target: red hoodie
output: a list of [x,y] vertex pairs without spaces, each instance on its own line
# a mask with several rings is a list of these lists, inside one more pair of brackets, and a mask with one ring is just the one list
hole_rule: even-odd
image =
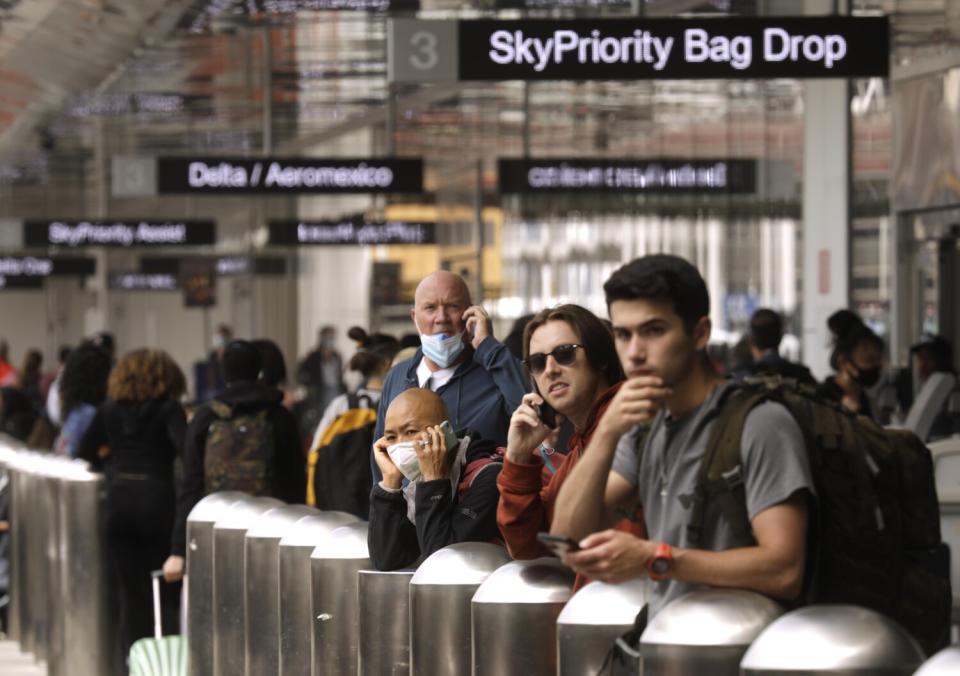
[[[497,512],[497,522],[511,556],[515,559],[530,559],[551,555],[550,551],[537,540],[536,533],[549,531],[553,516],[556,498],[564,481],[582,456],[603,414],[622,383],[618,383],[604,392],[592,409],[583,430],[577,430],[570,442],[567,456],[552,456],[560,459],[555,474],[549,479],[542,478],[543,460],[536,454],[528,465],[511,462],[506,456],[497,481],[500,497]],[[639,511],[634,520],[624,519],[614,527],[644,538],[647,533]],[[576,590],[586,581],[578,577]]]

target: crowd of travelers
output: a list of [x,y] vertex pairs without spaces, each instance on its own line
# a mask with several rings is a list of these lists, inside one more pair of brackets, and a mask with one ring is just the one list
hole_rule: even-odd
[[[754,396],[759,381],[788,388],[860,426],[902,420],[927,379],[938,373],[955,374],[949,340],[925,334],[911,348],[910,369],[884,377],[885,342],[854,312],[842,309],[829,317],[832,375],[818,383],[808,368],[780,356],[785,320],[768,307],[753,313],[739,364],[725,365],[711,360],[710,292],[696,267],[673,255],[650,255],[625,264],[604,283],[608,318],[574,304],[559,305],[522,318],[501,343],[485,308],[473,303],[464,279],[440,270],[419,281],[410,315],[414,333],[400,337],[353,327],[347,335],[357,346],[345,364],[360,386],[348,389],[334,326],[320,328],[317,347],[301,361],[290,384],[282,351],[271,340],[237,340],[226,325],[219,328],[190,403],[184,404],[188,380],[170,355],[159,349],[137,349],[116,357],[113,336],[105,333],[60,351],[58,368],[44,371],[42,353],[28,349],[18,370],[10,364],[7,344],[0,341],[0,430],[32,446],[88,462],[106,477],[106,530],[120,598],[120,623],[124,648],[151,634],[150,571],[162,568],[166,579],[163,630],[176,633],[180,590],[185,567],[187,514],[205,494],[230,489],[354,513],[368,520],[371,562],[380,570],[410,569],[447,544],[472,541],[501,543],[516,560],[556,553],[543,534],[569,541],[561,559],[577,573],[577,585],[645,576],[654,581],[650,616],[683,593],[701,586],[745,588],[794,604],[805,598],[813,526],[824,484],[811,462],[809,433],[786,397]],[[736,465],[738,498],[714,501],[702,482],[704,457],[715,448]],[[954,397],[939,414],[932,435],[960,433]],[[718,443],[716,429],[736,417],[738,434]],[[894,406],[881,406],[884,387],[893,392]]]

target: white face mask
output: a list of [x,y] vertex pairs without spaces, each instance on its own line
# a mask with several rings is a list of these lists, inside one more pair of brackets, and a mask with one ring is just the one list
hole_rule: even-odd
[[420,469],[419,462],[415,448],[416,441],[409,441],[396,443],[387,448],[387,453],[393,463],[408,481],[413,482],[420,478]]
[[463,334],[448,335],[443,333],[433,335],[420,334],[423,354],[441,368],[446,368],[453,364],[464,349]]

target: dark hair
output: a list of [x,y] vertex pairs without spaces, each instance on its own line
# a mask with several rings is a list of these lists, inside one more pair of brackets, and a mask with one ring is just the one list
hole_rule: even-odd
[[778,348],[783,337],[783,326],[782,319],[779,313],[769,308],[760,308],[753,313],[750,322],[750,332],[753,343],[756,348],[764,351]]
[[41,376],[41,366],[43,361],[43,357],[41,352],[35,349],[29,349],[24,358],[24,362],[18,377],[18,386],[22,388],[38,387]]
[[408,333],[401,336],[400,341],[401,349],[411,347],[416,348],[420,348],[421,344],[421,340],[418,334],[414,333]]
[[843,357],[851,361],[853,353],[859,345],[873,345],[882,351],[885,346],[884,341],[871,329],[867,326],[857,314],[847,309],[843,309],[836,312],[828,318],[827,324],[829,329],[834,336],[833,347],[830,358],[830,366],[836,371],[839,367],[839,358]]
[[277,387],[287,380],[287,371],[284,356],[276,343],[268,339],[258,339],[252,341],[261,358],[261,366],[260,381],[271,387]]
[[93,344],[102,349],[112,358],[115,354],[115,340],[112,333],[104,331],[96,334],[91,340]]
[[592,369],[603,375],[611,386],[625,378],[619,359],[612,334],[603,321],[587,309],[575,304],[565,304],[543,310],[535,315],[525,326],[523,337],[523,358],[529,357],[531,335],[539,328],[550,321],[562,321],[568,324],[577,336],[584,349],[588,362]]
[[534,314],[527,314],[518,318],[513,324],[509,333],[502,342],[515,357],[519,359],[523,358],[524,342],[524,330],[526,326],[533,318]]
[[400,342],[393,336],[383,333],[368,334],[363,328],[355,326],[349,329],[348,336],[359,344],[359,349],[351,358],[348,364],[349,370],[360,372],[365,379],[375,375],[391,364],[393,359],[401,348]]
[[234,340],[227,344],[222,357],[222,364],[224,379],[227,384],[240,381],[249,382],[257,382],[262,366],[262,362],[259,351],[251,342],[243,340]]
[[709,315],[710,305],[709,294],[705,283],[697,268],[683,258],[666,254],[656,254],[635,259],[618,269],[604,284],[607,307],[617,300],[670,299],[675,313],[682,319],[685,328],[689,334],[700,319]]
[[69,353],[61,374],[58,387],[61,404],[61,420],[65,420],[67,416],[74,408],[83,403],[98,406],[105,400],[107,391],[107,383],[111,368],[111,358],[103,349],[91,344],[83,344]]
[[72,350],[73,349],[69,346],[64,345],[59,348],[58,353],[58,359],[60,364],[64,364]]

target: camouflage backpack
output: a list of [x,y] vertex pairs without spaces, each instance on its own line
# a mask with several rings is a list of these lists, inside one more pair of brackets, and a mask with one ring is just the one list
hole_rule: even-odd
[[815,395],[812,388],[775,376],[760,376],[728,390],[708,439],[698,474],[688,532],[692,542],[697,542],[705,520],[705,504],[714,500],[735,533],[751,536],[742,474],[740,441],[748,413],[767,400],[780,403],[792,414],[802,432],[818,499],[810,518],[804,595],[800,603],[839,603],[866,606],[896,619],[932,654],[949,640],[951,597],[946,547],[941,540],[939,511],[930,452],[916,436],[905,430],[890,430]]
[[219,401],[213,401],[210,408],[216,417],[208,429],[205,448],[204,461],[205,493],[228,490],[242,491],[253,495],[268,496],[274,493],[274,477],[275,455],[273,426],[268,418],[268,409],[236,415],[231,407]]

